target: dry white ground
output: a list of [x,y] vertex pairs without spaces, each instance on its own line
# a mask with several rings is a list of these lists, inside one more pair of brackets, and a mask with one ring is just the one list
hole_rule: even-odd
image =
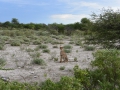
[[[60,51],[59,48],[53,48],[53,45],[51,44],[45,44],[47,45],[49,50],[50,50],[50,53],[42,53],[42,49],[38,51],[41,52],[41,54],[40,58],[41,58],[46,62],[46,66],[35,65],[31,64],[32,59],[31,57],[25,49],[23,50],[18,46],[10,46],[9,44],[5,46],[5,50],[1,50],[0,53],[0,57],[5,59],[7,61],[5,66],[2,68],[8,69],[12,69],[10,70],[0,70],[0,76],[3,77],[9,77],[10,79],[10,81],[29,82],[31,83],[34,82],[42,82],[49,78],[54,81],[58,81],[59,80],[61,76],[73,76],[73,69],[75,65],[79,65],[79,66],[81,69],[90,68],[90,64],[91,60],[93,60],[92,51],[84,51],[84,49],[79,46],[71,45],[73,48],[71,53],[67,54],[69,59],[69,62],[63,63],[59,63],[59,60],[57,61],[51,60],[51,56],[54,55],[54,57],[58,57],[56,58],[60,59],[60,54],[59,56]],[[27,48],[31,48],[33,49],[37,46],[33,45],[24,45],[21,47]],[[65,43],[61,45],[63,46],[66,45],[70,42],[66,40],[67,41],[62,41]],[[79,62],[72,62],[74,61],[74,57],[77,57],[77,61]],[[65,68],[64,70],[60,70],[60,66],[61,67],[64,66]],[[60,46],[59,44],[58,47]]]

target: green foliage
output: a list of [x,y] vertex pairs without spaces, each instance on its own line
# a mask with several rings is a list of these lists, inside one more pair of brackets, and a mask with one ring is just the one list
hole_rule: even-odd
[[50,53],[50,50],[48,49],[43,49],[43,51],[41,52],[46,53]]
[[58,61],[58,58],[54,58],[54,61]]
[[[97,43],[98,44],[106,45],[108,48],[111,48],[111,45],[114,45],[115,41],[116,43],[120,42],[118,41],[120,37],[119,38],[120,31],[119,27],[120,19],[120,10],[116,10],[116,11],[112,9],[104,9],[104,8],[102,9],[100,14],[96,14],[94,13],[91,15],[93,20],[94,20],[93,29],[91,31],[93,32],[89,35],[94,36],[94,39]],[[106,44],[107,42],[107,46]]]
[[28,48],[25,50],[28,52],[34,52],[34,49]]
[[40,90],[55,90],[56,88],[56,84],[49,79],[47,80],[40,85],[40,87],[41,85]]
[[74,41],[70,41],[69,44],[74,44]]
[[32,62],[33,64],[42,65],[46,65],[45,61],[43,59],[35,58]]
[[38,45],[42,43],[41,42],[38,38],[38,40],[34,40],[33,43],[34,45]]
[[0,67],[4,66],[4,65],[6,62],[7,61],[3,58],[0,58]]
[[0,50],[4,50],[4,45],[2,44],[0,44]]
[[33,56],[31,57],[34,58],[39,58],[41,54],[39,53],[41,52],[35,52],[29,55]]
[[95,50],[95,46],[89,46],[85,45],[84,48],[85,51],[91,51]]
[[80,81],[74,78],[68,77],[62,77],[58,83],[57,84],[57,90],[82,90],[82,86],[80,82],[78,82]]
[[25,83],[11,82],[8,83],[1,80],[0,81],[0,90],[38,90],[40,88],[36,85],[33,85]]
[[78,61],[76,56],[75,58],[74,56],[74,61],[77,62]]
[[99,86],[104,89],[107,87],[108,88],[112,90],[113,89],[117,89],[118,87],[120,88],[119,86],[120,82],[120,69],[119,71],[120,65],[120,51],[113,49],[108,50],[110,49],[106,50],[100,50],[95,53],[94,52],[95,60],[90,64],[93,66],[98,68],[92,73],[96,73],[92,75],[94,75],[94,79],[96,79],[93,81],[97,82],[96,80],[99,80]]
[[60,70],[64,70],[65,68],[65,66],[61,66],[60,69]]
[[41,89],[42,90],[82,90],[82,86],[77,79],[69,77],[62,77],[59,82],[54,83],[54,81],[53,83],[50,79],[46,80],[43,84],[42,82]]
[[73,47],[69,45],[65,45],[64,48],[65,49],[71,49]]
[[11,41],[11,46],[20,46],[21,44],[20,40],[15,40]]
[[48,47],[45,45],[39,45],[38,47],[41,49],[46,49]]
[[84,87],[84,88],[88,88],[90,86],[89,73],[87,70],[84,70],[80,69],[78,65],[77,65],[72,69],[74,70],[74,74],[75,78],[79,80],[82,84]]
[[71,53],[71,50],[69,49],[65,49],[63,50],[67,53]]
[[58,48],[58,46],[53,46],[53,48]]

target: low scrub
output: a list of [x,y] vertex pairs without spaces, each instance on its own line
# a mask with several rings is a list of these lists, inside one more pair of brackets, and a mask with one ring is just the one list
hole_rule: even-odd
[[66,45],[65,44],[64,49],[71,49],[73,47],[70,45]]
[[46,53],[50,53],[50,50],[48,49],[43,49],[43,51],[41,52]]
[[11,46],[20,46],[21,44],[22,43],[18,40],[14,40],[12,41],[11,42]]
[[84,50],[87,51],[91,51],[95,50],[95,46],[84,46]]
[[4,66],[5,65],[6,61],[4,58],[0,58],[0,67]]
[[42,65],[46,65],[45,61],[43,59],[39,58],[35,58],[32,62],[33,64]]
[[47,45],[39,45],[38,47],[41,49],[46,49],[47,47]]
[[71,50],[69,49],[65,49],[63,50],[67,53],[71,53]]

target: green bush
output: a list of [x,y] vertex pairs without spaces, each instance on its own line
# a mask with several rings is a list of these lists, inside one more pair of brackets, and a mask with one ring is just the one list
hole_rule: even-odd
[[41,42],[38,38],[38,40],[34,40],[33,43],[34,45],[38,45],[42,43]]
[[64,70],[65,68],[65,66],[61,66],[60,69],[60,70]]
[[41,49],[46,49],[47,47],[47,45],[39,45],[38,47]]
[[0,50],[4,50],[4,45],[2,44],[0,44]]
[[74,44],[74,42],[72,41],[70,41],[69,44]]
[[58,46],[53,46],[53,48],[58,48]]
[[25,83],[11,82],[8,83],[4,81],[0,80],[0,90],[38,90],[40,88],[36,85],[33,85]]
[[69,49],[65,49],[63,50],[67,53],[71,53],[71,50]]
[[42,65],[46,65],[45,61],[43,59],[35,58],[32,62],[33,64]]
[[84,50],[87,51],[91,51],[95,50],[95,46],[84,46]]
[[32,58],[39,58],[41,54],[39,53],[41,52],[35,52],[31,54]]
[[78,82],[80,81],[74,78],[68,77],[64,76],[66,77],[62,77],[59,82],[58,82],[56,86],[57,86],[57,90],[82,90],[82,86],[80,82]]
[[65,76],[67,77],[62,77],[59,82],[55,82],[57,83],[51,81],[50,79],[46,80],[45,82],[40,85],[41,86],[40,90],[82,90],[82,85],[78,82],[80,81],[74,78],[70,77]]
[[2,58],[0,58],[0,67],[4,66],[4,65],[6,62],[6,60]]
[[48,49],[43,49],[43,51],[41,52],[46,53],[50,53],[50,50]]
[[82,42],[80,40],[76,40],[78,41],[75,41],[75,44],[78,46],[83,46]]
[[106,90],[106,88],[109,90],[118,90],[120,87],[120,69],[119,71],[120,67],[120,51],[113,49],[106,49],[108,50],[104,49],[106,50],[98,50],[98,51],[94,53],[95,60],[91,62],[91,65],[94,67],[98,67],[93,71],[91,76],[95,79],[93,79],[93,84],[94,84],[100,87],[101,89]]
[[65,49],[71,49],[73,47],[69,45],[65,45],[64,48]]
[[34,49],[28,48],[25,50],[28,52],[34,52]]
[[20,46],[21,44],[20,40],[15,40],[11,41],[11,46]]

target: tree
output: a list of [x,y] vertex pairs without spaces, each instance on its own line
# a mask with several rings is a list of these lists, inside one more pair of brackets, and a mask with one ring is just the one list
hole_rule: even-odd
[[12,27],[18,28],[17,27],[19,26],[19,22],[18,19],[14,18],[12,18],[11,23],[12,23]]
[[81,21],[81,29],[83,30],[87,30],[91,29],[91,25],[92,27],[90,20],[87,18],[82,18]]
[[5,21],[7,22],[4,22],[2,26],[4,27],[8,27],[6,28],[11,27],[11,23],[9,21]]
[[112,45],[116,42],[120,42],[119,39],[120,41],[120,12],[119,10],[115,11],[111,9],[102,9],[102,12],[99,14],[95,14],[94,12],[91,16],[94,24],[93,25],[92,33],[93,31],[95,35],[95,39],[96,38],[98,42],[96,43],[100,43],[107,46],[104,47],[110,46],[108,47],[114,46]]

